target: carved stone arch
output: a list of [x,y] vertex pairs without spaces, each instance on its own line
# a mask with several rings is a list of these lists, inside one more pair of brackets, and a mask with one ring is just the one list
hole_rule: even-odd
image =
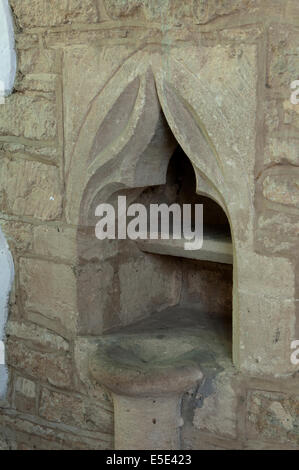
[[[117,71],[90,104],[80,131],[67,171],[76,184],[68,188],[68,196],[72,201],[70,219],[79,225],[78,236],[78,255],[85,263],[90,262],[98,248],[94,230],[96,221],[94,215],[95,208],[99,203],[108,202],[116,194],[130,190],[135,190],[135,195],[145,187],[163,184],[166,178],[167,167],[175,146],[179,144],[192,163],[197,179],[197,192],[213,199],[224,209],[228,218],[234,243],[234,258],[236,262],[240,239],[243,244],[243,233],[252,223],[252,200],[242,161],[235,161],[233,169],[230,162],[221,151],[214,146],[211,124],[207,125],[204,113],[200,107],[200,102],[194,91],[198,87],[200,93],[200,80],[173,57],[168,57],[167,64],[161,60],[161,55],[142,52],[132,55]],[[97,317],[96,308],[89,309],[86,299],[80,300],[80,292],[84,292],[84,286],[88,281],[88,274],[83,279],[79,277],[78,284],[81,331],[84,334],[98,334],[105,329],[104,320]],[[233,321],[234,325],[234,350],[235,362],[239,363],[240,335],[239,299],[236,270],[238,264],[234,263]],[[105,257],[109,259],[111,247],[103,248],[104,256],[98,255],[98,262],[105,262]],[[217,122],[219,111],[216,104],[204,112],[212,114]],[[235,237],[235,230],[239,230],[241,236]],[[116,275],[111,270],[111,279]],[[224,125],[223,132],[228,132]],[[236,203],[238,199],[243,202]]]

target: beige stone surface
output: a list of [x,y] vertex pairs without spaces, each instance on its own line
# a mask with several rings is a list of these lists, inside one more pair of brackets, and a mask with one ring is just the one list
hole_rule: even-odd
[[111,449],[113,446],[113,439],[111,435],[99,432],[92,432],[68,426],[59,426],[40,419],[36,419],[31,416],[12,413],[0,414],[0,427],[4,436],[13,434],[17,438],[19,450],[34,450],[38,449],[43,450],[100,450]]
[[[47,261],[23,258],[20,262],[20,280],[25,311],[40,314],[40,321],[42,325],[44,316],[50,321],[54,330],[59,332],[63,331],[67,336],[72,336],[76,333],[77,323],[77,304],[76,281],[74,273],[71,267],[61,264],[57,264]],[[39,324],[39,316],[36,315],[35,321]]]
[[249,394],[248,411],[248,425],[252,435],[261,437],[271,441],[294,444],[298,447],[299,441],[298,429],[299,403],[299,397],[294,395],[290,395],[279,393],[254,390]]
[[243,368],[253,374],[273,374],[282,375],[294,373],[297,367],[293,365],[290,360],[291,351],[290,346],[292,340],[295,336],[296,312],[296,308],[294,299],[282,299],[278,297],[271,297],[247,291],[239,291],[239,307],[240,323],[245,326],[238,330],[239,337],[240,359]]
[[297,215],[292,215],[276,212],[266,212],[258,217],[256,237],[263,250],[276,254],[283,254],[288,255],[292,253],[296,254],[298,252],[299,234],[299,223]]
[[0,112],[0,136],[7,136],[22,137],[34,140],[48,141],[56,138],[57,133],[56,106],[54,102],[46,96],[41,95],[33,92],[28,92],[20,94],[14,94],[9,97],[4,105],[1,105]]
[[36,384],[30,380],[24,378],[19,376],[15,381],[15,389],[14,404],[17,409],[25,413],[29,413],[36,414],[36,399],[37,395]]
[[223,15],[234,13],[247,8],[256,4],[251,0],[227,0],[223,2],[219,2],[216,0],[186,0],[182,2],[179,0],[175,0],[170,3],[157,0],[152,1],[144,0],[103,0],[107,13],[113,18],[120,18],[129,16],[145,18],[149,20],[156,20],[168,23],[177,23],[189,18],[197,23],[202,24]]
[[234,372],[226,372],[219,374],[213,383],[213,390],[210,395],[202,400],[202,406],[195,409],[193,424],[198,430],[226,438],[231,439],[236,439],[238,434],[237,423],[239,401],[241,398],[240,390],[234,382]]
[[75,263],[77,258],[76,231],[71,227],[65,227],[58,224],[57,226],[46,226],[42,225],[33,228],[33,252],[38,255],[58,259],[64,261]]
[[59,172],[55,166],[45,165],[41,163],[22,159],[18,160],[2,159],[0,169],[1,193],[1,211],[10,214],[37,218],[43,220],[54,220],[60,218],[62,209],[62,198]]
[[12,0],[11,3],[19,25],[23,28],[30,28],[46,26],[53,26],[66,24],[92,22],[97,22],[98,18],[97,11],[94,0],[88,0],[83,3],[77,0],[71,0],[70,2],[66,0],[55,0],[49,9],[48,0],[36,0],[32,1],[24,0]]
[[111,435],[113,431],[113,412],[107,408],[102,407],[100,403],[93,398],[82,397],[71,394],[65,394],[45,389],[43,389],[41,395],[40,407],[39,412],[41,417],[51,422],[63,423],[67,425],[71,425],[76,427],[93,431],[100,431]]
[[287,173],[282,172],[278,175],[268,176],[264,179],[263,184],[263,191],[264,197],[272,202],[281,204],[297,208],[299,208],[299,172],[294,174],[293,172]]
[[292,91],[290,88],[291,83],[298,78],[297,75],[298,51],[297,46],[299,38],[299,32],[298,27],[293,28],[285,25],[271,25],[269,29],[269,63],[268,67],[269,81],[270,86],[281,96],[289,99]]
[[289,260],[281,257],[274,257],[264,256],[254,253],[249,252],[240,248],[239,251],[239,260],[237,268],[237,280],[238,288],[244,292],[251,294],[255,293],[262,296],[266,296],[279,299],[292,299],[295,294],[295,271],[293,263]]
[[7,335],[25,340],[29,344],[34,345],[41,349],[50,351],[50,352],[54,351],[68,352],[70,348],[69,347],[69,343],[62,337],[54,333],[47,329],[31,323],[27,323],[18,321],[9,321],[7,325],[6,331]]
[[65,353],[66,352],[60,353],[54,352],[50,354],[44,351],[35,349],[25,341],[20,339],[16,340],[12,338],[7,341],[7,347],[8,365],[22,373],[23,373],[43,383],[45,383],[62,388],[66,388],[70,389],[72,386],[72,363],[69,354]]
[[5,235],[8,243],[12,250],[16,250],[16,251],[21,253],[31,251],[32,245],[32,225],[18,222],[1,220],[0,222],[2,231]]
[[283,139],[274,137],[270,137],[267,141],[265,152],[265,164],[292,164],[298,166],[299,164],[299,153],[298,140],[289,138],[290,139]]

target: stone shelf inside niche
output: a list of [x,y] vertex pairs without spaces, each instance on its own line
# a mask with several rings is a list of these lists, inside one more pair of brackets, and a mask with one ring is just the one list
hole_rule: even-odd
[[231,237],[228,231],[224,228],[206,227],[204,229],[203,244],[201,249],[197,250],[185,250],[185,244],[189,240],[181,239],[178,240],[171,238],[165,240],[159,239],[155,240],[150,238],[150,232],[146,240],[137,240],[136,242],[140,250],[147,253],[172,256],[197,260],[202,260],[227,264],[233,264],[233,250]]

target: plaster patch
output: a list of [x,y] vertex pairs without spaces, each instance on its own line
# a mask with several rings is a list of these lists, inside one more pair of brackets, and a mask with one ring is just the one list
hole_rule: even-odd
[[4,96],[9,95],[12,91],[16,74],[16,57],[14,35],[14,31],[12,15],[8,0],[0,0],[0,86],[2,83],[2,93],[4,90]]

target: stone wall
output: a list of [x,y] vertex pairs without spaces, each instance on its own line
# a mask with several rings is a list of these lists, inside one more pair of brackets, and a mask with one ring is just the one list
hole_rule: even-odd
[[[299,413],[298,368],[290,363],[290,340],[299,339],[299,185],[299,157],[298,148],[299,106],[290,103],[290,83],[298,79],[299,7],[297,0],[220,1],[214,0],[163,1],[129,0],[10,0],[15,19],[18,71],[14,92],[0,108],[0,222],[13,254],[16,274],[7,329],[7,348],[10,378],[7,400],[1,403],[0,424],[0,449],[111,449],[113,445],[113,415],[112,404],[106,392],[93,384],[88,376],[87,357],[94,344],[91,337],[79,335],[77,287],[78,270],[77,225],[72,217],[73,199],[67,195],[71,183],[68,178],[69,157],[88,105],[123,59],[144,46],[167,48],[190,41],[197,51],[214,47],[212,76],[219,73],[219,88],[221,81],[223,47],[230,58],[237,61],[246,50],[254,50],[257,58],[257,79],[256,96],[258,105],[253,133],[255,137],[255,161],[253,167],[243,151],[243,171],[253,176],[249,192],[253,194],[254,225],[252,234],[254,255],[240,242],[238,269],[245,264],[248,278],[239,279],[241,294],[254,297],[255,309],[260,311],[264,323],[251,325],[251,312],[243,312],[249,327],[266,337],[272,323],[281,325],[272,341],[277,347],[277,355],[284,354],[284,362],[274,356],[263,370],[270,371],[273,364],[279,362],[277,378],[271,373],[240,373],[231,365],[216,379],[211,393],[201,401],[200,391],[190,391],[184,401],[183,448],[299,448],[298,417]],[[233,94],[224,72],[223,97]],[[246,331],[241,331],[244,358],[248,347]],[[277,275],[273,278],[266,269],[270,262]],[[217,142],[217,128],[212,139],[220,146],[227,143]],[[235,233],[236,242],[242,239],[243,234]],[[250,363],[260,360],[258,351]],[[291,331],[289,336],[282,333],[286,327]],[[100,69],[102,74],[99,83],[96,74]],[[244,91],[240,80],[240,100]],[[113,63],[106,71],[105,63]]]

